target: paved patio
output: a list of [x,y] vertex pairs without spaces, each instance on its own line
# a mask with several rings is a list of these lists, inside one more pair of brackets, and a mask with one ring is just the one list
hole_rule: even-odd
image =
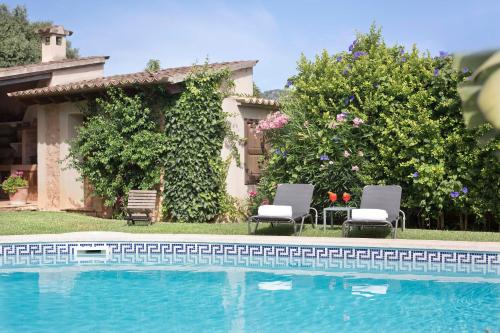
[[0,200],[0,212],[11,211],[34,211],[38,210],[38,207],[37,202],[32,201],[31,203],[30,201],[23,205],[11,205],[9,200]]

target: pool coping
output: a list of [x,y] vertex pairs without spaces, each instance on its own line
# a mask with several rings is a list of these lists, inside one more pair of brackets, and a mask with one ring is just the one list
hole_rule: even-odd
[[73,233],[53,234],[19,235],[0,236],[0,244],[25,243],[76,242],[102,242],[106,241],[117,242],[163,242],[186,243],[222,243],[245,244],[255,244],[301,246],[323,246],[377,248],[404,249],[421,249],[465,251],[496,252],[500,253],[500,242],[443,241],[439,240],[380,239],[366,238],[348,238],[314,237],[276,236],[242,235],[183,234],[157,234],[110,232],[71,232]]

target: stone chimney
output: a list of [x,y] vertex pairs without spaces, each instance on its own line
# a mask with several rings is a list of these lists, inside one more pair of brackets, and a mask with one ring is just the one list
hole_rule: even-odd
[[63,26],[59,25],[55,25],[49,27],[38,30],[38,34],[41,36],[42,42],[42,63],[47,62],[59,60],[66,59],[66,36],[71,36],[73,31],[65,30]]

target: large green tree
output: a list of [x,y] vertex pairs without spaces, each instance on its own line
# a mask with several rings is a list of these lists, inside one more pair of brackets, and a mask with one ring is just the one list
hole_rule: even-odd
[[[41,28],[51,25],[53,23],[49,21],[29,22],[27,15],[27,9],[23,6],[17,6],[11,10],[4,4],[0,4],[0,67],[7,67],[32,63],[38,63],[41,59],[41,50],[40,39],[36,31]],[[68,58],[78,58],[78,49],[72,48],[69,42],[67,44],[68,49],[67,52]]]

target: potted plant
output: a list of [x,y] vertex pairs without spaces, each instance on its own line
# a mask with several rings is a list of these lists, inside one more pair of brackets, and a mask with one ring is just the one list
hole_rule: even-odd
[[19,205],[26,204],[28,195],[28,181],[23,178],[23,171],[18,171],[10,176],[6,180],[2,182],[1,186],[4,191],[8,193],[11,205]]

